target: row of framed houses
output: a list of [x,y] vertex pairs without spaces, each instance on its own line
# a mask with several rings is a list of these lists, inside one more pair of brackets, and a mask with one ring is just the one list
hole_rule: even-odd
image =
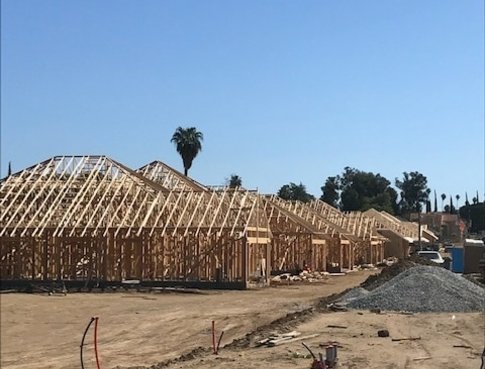
[[321,271],[346,271],[359,264],[375,264],[389,255],[393,242],[389,232],[402,240],[417,238],[415,223],[395,225],[401,221],[379,212],[344,213],[319,200],[308,203],[289,201],[242,188],[211,188],[189,178],[164,163],[156,161],[134,170],[106,156],[56,156],[11,175],[0,182],[0,276],[3,287],[13,283],[24,283],[60,281],[80,285],[108,285],[130,280],[153,285],[183,285],[245,288],[252,282],[265,285],[273,273],[306,269]]

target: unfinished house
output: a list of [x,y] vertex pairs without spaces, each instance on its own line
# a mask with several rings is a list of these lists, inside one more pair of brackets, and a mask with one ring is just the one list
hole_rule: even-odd
[[[224,203],[226,208],[234,214],[234,203],[229,196],[233,199],[239,198],[240,208],[254,212],[254,218],[258,226],[248,226],[237,230],[238,237],[245,237],[248,244],[248,253],[251,257],[248,258],[248,266],[251,271],[248,274],[250,281],[256,281],[262,278],[267,279],[269,275],[270,265],[267,261],[269,256],[269,247],[271,232],[263,209],[261,200],[256,192],[243,189],[231,189],[226,186],[212,187],[206,186],[186,176],[180,172],[166,164],[160,161],[154,161],[136,170],[137,172],[148,179],[174,191],[191,191],[214,201],[220,201]],[[239,213],[236,219],[231,218],[223,220],[224,224],[231,223],[238,219]],[[204,206],[207,210],[207,205],[204,203],[196,206]],[[253,203],[251,207],[246,206]]]
[[354,265],[369,264],[375,265],[380,262],[385,258],[385,250],[388,244],[388,239],[377,232],[375,219],[364,216],[350,216],[346,214],[326,203],[317,199],[310,202],[308,205],[312,210],[324,218],[330,223],[338,227],[340,232],[347,238],[352,245],[352,252]]
[[3,287],[9,283],[62,281],[75,285],[111,285],[134,279],[143,284],[160,285],[227,286],[244,288],[250,279],[263,280],[267,277],[270,233],[262,202],[248,191],[203,191],[174,184],[174,180],[166,180],[165,186],[150,179],[105,156],[58,156],[32,166],[1,181],[0,186],[0,273]]
[[279,205],[275,197],[269,196],[263,197],[264,206],[269,222],[272,234],[270,257],[271,270],[273,273],[290,272],[298,272],[304,269],[316,271],[327,271],[327,266],[329,249],[337,242],[329,235],[320,231],[311,224]]
[[[299,201],[285,201],[274,196],[270,199],[281,207],[300,218],[317,229],[319,233],[325,234],[328,238],[327,240],[328,248],[326,251],[326,270],[333,271],[337,271],[352,270],[356,262],[365,263],[371,263],[378,260],[383,256],[383,241],[371,246],[370,238],[367,240],[358,236],[341,226],[331,221],[335,215],[323,212],[324,208],[329,207],[333,209],[331,206],[320,201],[323,207],[319,208],[319,203],[316,201],[312,208],[312,203],[306,204]],[[368,232],[371,232],[369,227]]]
[[[394,256],[392,257],[404,258],[410,254],[419,238],[418,224],[411,222],[401,220],[390,214],[384,211],[378,211],[373,208],[362,213],[357,212],[353,212],[348,215],[351,217],[361,217],[363,216],[372,219],[377,232],[385,237],[389,240],[388,246],[386,248],[385,257]],[[424,226],[421,227],[421,239],[423,243],[433,242],[437,240],[436,236]]]

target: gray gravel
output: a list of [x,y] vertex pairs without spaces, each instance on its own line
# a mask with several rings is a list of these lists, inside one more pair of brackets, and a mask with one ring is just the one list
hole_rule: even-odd
[[348,307],[359,309],[369,309],[376,308],[384,310],[416,312],[464,312],[483,311],[485,307],[485,290],[472,282],[443,268],[431,266],[415,266],[401,273],[366,295],[356,299],[348,300]]
[[346,303],[363,297],[371,293],[367,290],[361,287],[355,287],[357,288],[353,288],[344,295],[342,296],[340,301],[344,303]]

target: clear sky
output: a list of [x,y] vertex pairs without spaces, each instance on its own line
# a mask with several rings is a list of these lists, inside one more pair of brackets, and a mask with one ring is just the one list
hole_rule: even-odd
[[345,166],[378,173],[393,181],[405,171],[419,171],[426,175],[431,189],[448,194],[472,195],[479,189],[481,200],[485,194],[484,71],[484,3],[480,0],[394,0],[316,1],[264,0],[124,1],[5,0],[1,1],[1,175],[6,175],[9,160],[16,171],[58,154],[104,154],[135,168],[158,158],[182,171],[182,162],[169,139],[177,126],[196,126],[205,136],[203,147],[189,174],[204,184],[220,184],[233,173],[242,176],[244,186],[270,193],[289,182],[303,182],[312,194],[321,196],[320,187],[328,176],[340,174]]

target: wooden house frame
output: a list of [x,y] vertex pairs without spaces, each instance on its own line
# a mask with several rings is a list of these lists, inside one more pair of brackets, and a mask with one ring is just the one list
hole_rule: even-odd
[[170,189],[105,156],[58,156],[37,164],[0,181],[0,276],[3,283],[7,280],[51,281],[55,280],[106,283],[116,283],[132,279],[155,282],[183,282],[238,283],[245,286],[250,277],[260,273],[263,278],[267,272],[261,270],[261,260],[267,257],[270,234],[267,218],[259,198],[248,191],[201,191],[194,187],[174,186]]
[[385,229],[390,230],[404,237],[407,237],[418,240],[418,225],[414,223],[402,221],[388,213],[384,211],[378,211],[374,209],[370,209],[362,213],[368,217],[374,219],[376,228],[378,229]]
[[372,234],[372,225],[370,221],[362,219],[358,222],[347,217],[343,213],[320,200],[315,200],[307,204],[299,201],[286,201],[279,199],[279,203],[284,207],[309,223],[321,231],[338,240],[337,245],[330,250],[329,259],[332,264],[337,264],[340,269],[353,269],[354,265],[359,264],[374,264],[382,260],[384,256],[384,238]]
[[375,265],[383,260],[385,256],[385,250],[388,243],[388,239],[377,232],[376,227],[377,223],[374,218],[368,217],[361,213],[354,212],[350,213],[345,213],[320,200],[313,200],[308,205],[313,210],[343,229],[343,233],[349,235],[353,235],[352,240],[354,246],[353,255],[355,264],[371,264]]
[[272,234],[270,258],[271,270],[276,273],[288,271],[294,272],[299,270],[308,269],[316,271],[327,271],[327,266],[329,249],[335,244],[335,240],[327,234],[321,232],[311,224],[286,209],[277,203],[273,197],[269,196],[263,196],[264,206],[269,222]]
[[[417,223],[402,220],[384,211],[378,211],[373,208],[362,213],[357,212],[353,212],[349,215],[355,217],[364,216],[374,220],[375,228],[377,232],[389,240],[385,256],[403,258],[409,256],[410,252],[414,249],[419,238],[419,228]],[[427,242],[434,241],[438,238],[424,226],[421,227],[422,237],[422,242]]]
[[[128,280],[154,285],[181,285],[244,288],[254,281],[266,283],[271,272],[309,268],[319,271],[352,269],[356,263],[375,263],[383,258],[384,239],[375,231],[387,221],[395,224],[383,214],[370,216],[365,213],[345,214],[318,199],[307,204],[296,201],[286,201],[274,196],[263,196],[255,191],[238,188],[205,186],[159,161],[152,162],[135,171],[106,156],[91,155],[87,156],[57,156],[27,168],[0,181],[0,277],[3,286],[7,281],[40,282],[62,281],[76,285],[116,285]],[[399,229],[410,233],[410,227],[402,224]]]

